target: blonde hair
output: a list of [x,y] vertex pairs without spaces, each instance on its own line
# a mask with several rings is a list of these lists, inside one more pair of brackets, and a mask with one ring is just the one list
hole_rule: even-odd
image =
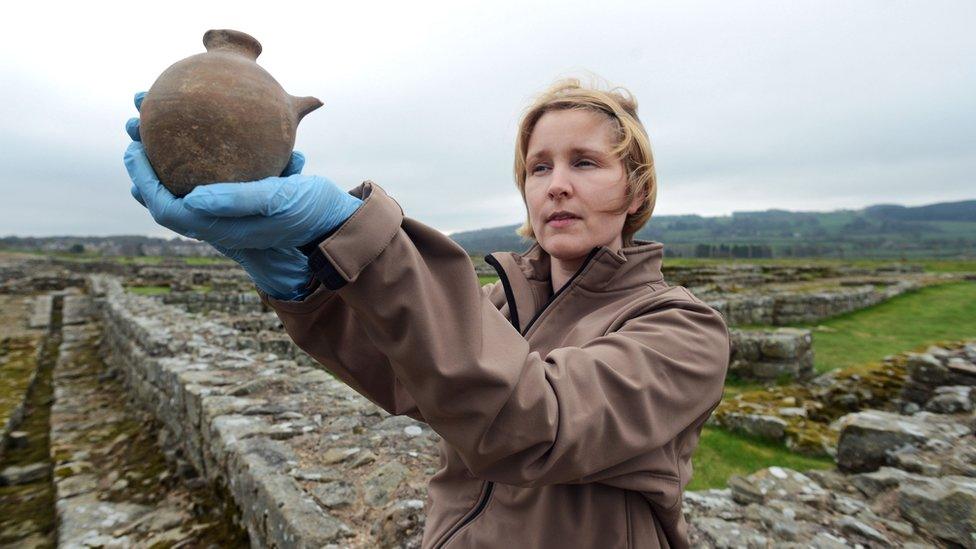
[[516,233],[530,239],[536,240],[528,215],[528,207],[525,197],[526,163],[529,141],[535,126],[544,114],[550,111],[576,109],[584,109],[604,114],[615,126],[616,142],[612,154],[623,161],[627,175],[627,190],[625,202],[611,212],[618,215],[627,211],[635,197],[644,192],[643,201],[636,212],[627,216],[621,232],[624,245],[631,245],[633,236],[651,217],[656,202],[657,182],[649,137],[637,114],[637,101],[625,88],[615,87],[605,91],[594,85],[584,87],[576,77],[557,81],[527,108],[520,121],[516,140],[514,170],[515,180],[526,207],[526,220]]

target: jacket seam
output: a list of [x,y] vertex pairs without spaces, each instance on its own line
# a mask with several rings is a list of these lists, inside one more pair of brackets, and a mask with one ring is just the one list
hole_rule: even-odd
[[612,326],[619,322],[620,324],[616,330],[608,330],[603,335],[608,335],[617,332],[626,322],[640,318],[646,315],[655,313],[664,306],[674,303],[686,303],[698,305],[705,304],[702,302],[696,302],[678,298],[671,298],[660,301],[648,300],[634,301],[628,307],[613,318],[609,325]]
[[[324,288],[323,293],[331,294],[321,298],[318,302],[313,304],[306,301],[294,301],[278,300],[268,295],[269,303],[274,309],[279,307],[289,314],[302,315],[310,314],[315,312],[338,295],[334,291],[329,289],[324,285],[321,286]],[[270,302],[273,298],[277,303]]]
[[[366,260],[362,262],[357,271],[357,276],[388,248],[393,239],[397,236],[400,230],[400,226],[398,225],[397,230],[391,232],[390,236],[383,245],[379,248],[377,252]],[[334,268],[344,277],[346,281],[351,281],[353,277],[349,276],[346,272],[335,264],[331,257],[331,254],[327,254],[327,258]]]
[[626,546],[628,549],[634,547],[633,536],[633,527],[631,515],[631,507],[629,491],[623,489],[622,493],[624,498],[626,522]]
[[327,242],[340,235],[351,225],[350,221],[362,215],[361,213],[365,208],[367,201],[372,201],[373,195],[372,188],[374,184],[370,181],[367,181],[368,186],[364,187],[364,195],[367,188],[369,189],[369,194],[362,199],[363,203],[353,213],[350,217],[346,219],[330,237],[320,243],[320,248],[324,247]]
[[[371,201],[374,197],[374,189],[375,183],[367,180],[364,184],[364,195],[368,191],[369,194],[365,196],[363,203],[340,227],[333,235],[319,245],[326,258],[345,280],[349,281],[353,278],[340,266],[332,259],[332,255],[328,249],[328,245],[334,238],[338,237],[352,225],[351,221],[359,216],[364,215],[360,213],[365,209],[367,201]],[[401,222],[386,241],[377,252],[359,266],[357,274],[376,259],[389,245],[398,233],[399,228],[402,224],[402,208],[392,197],[386,196],[395,203],[400,211],[401,217]]]
[[680,474],[673,474],[653,472],[649,471],[645,471],[644,474],[651,477],[658,478],[675,482],[680,482]]

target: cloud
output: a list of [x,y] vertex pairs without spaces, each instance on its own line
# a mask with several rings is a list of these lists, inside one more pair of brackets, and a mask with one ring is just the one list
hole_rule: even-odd
[[[636,3],[530,2],[333,5],[275,12],[258,3],[173,4],[165,9],[137,3],[116,11],[66,4],[59,18],[47,19],[43,41],[30,24],[18,25],[0,39],[0,192],[0,234],[90,234],[157,233],[161,230],[131,198],[121,156],[127,141],[121,126],[134,112],[130,99],[175,60],[202,51],[200,39],[205,29],[225,27],[251,31],[265,46],[259,62],[296,95],[317,95],[327,104],[301,123],[297,146],[310,158],[305,172],[326,175],[346,189],[371,178],[398,199],[408,215],[447,232],[521,222],[524,211],[511,178],[512,151],[518,115],[534,95],[559,76],[591,71],[635,93],[654,146],[661,188],[657,212],[717,214],[766,208],[831,209],[885,202],[913,203],[972,198],[970,174],[976,171],[976,75],[970,68],[976,37],[968,28],[976,13],[972,3],[926,4],[875,2],[788,5],[777,2]],[[11,16],[25,23],[43,18],[42,7],[19,5]],[[132,26],[151,17],[155,24]]]

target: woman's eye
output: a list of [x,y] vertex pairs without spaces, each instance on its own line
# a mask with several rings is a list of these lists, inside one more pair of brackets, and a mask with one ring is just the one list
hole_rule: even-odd
[[593,161],[586,159],[582,159],[578,161],[577,161],[576,165],[579,166],[589,167],[592,166],[596,166],[596,165]]
[[544,165],[536,165],[531,170],[533,174],[540,173],[544,170],[548,169],[548,166]]

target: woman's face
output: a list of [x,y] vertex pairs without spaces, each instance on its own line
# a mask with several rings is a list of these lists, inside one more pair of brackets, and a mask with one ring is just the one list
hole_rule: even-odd
[[[626,194],[627,181],[623,161],[612,155],[614,125],[607,116],[590,110],[575,109],[549,111],[538,120],[530,137],[527,152],[525,194],[531,226],[541,247],[552,256],[563,261],[569,261],[586,256],[592,248],[606,245],[617,251],[622,245],[621,233],[627,214],[636,212],[640,205],[640,196],[635,198],[627,212],[615,215],[605,211],[619,206]],[[573,217],[567,219],[550,219],[555,212],[566,211]]]

